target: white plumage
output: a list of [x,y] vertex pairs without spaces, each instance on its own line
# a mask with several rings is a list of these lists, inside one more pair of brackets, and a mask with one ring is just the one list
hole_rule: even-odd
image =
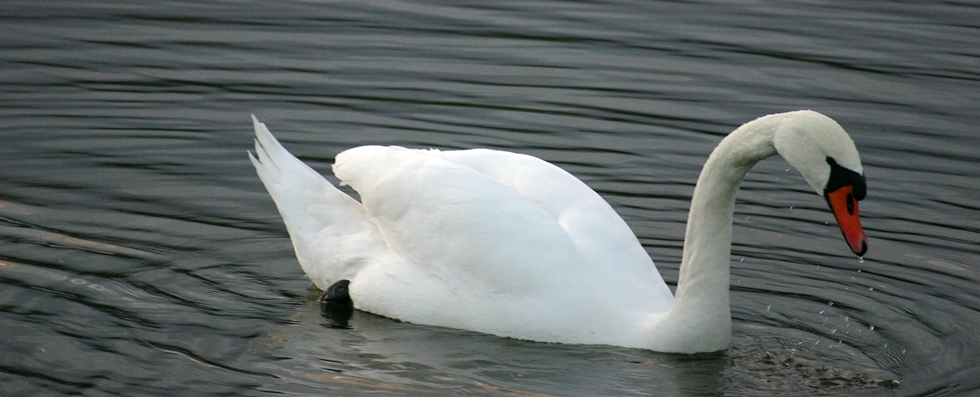
[[[409,322],[473,330],[503,336],[549,342],[603,344],[683,352],[719,350],[727,346],[730,332],[727,283],[731,207],[727,204],[712,212],[727,212],[727,245],[706,233],[700,247],[685,247],[685,271],[708,274],[724,272],[724,285],[715,286],[717,291],[691,298],[689,313],[677,313],[674,296],[627,225],[601,197],[570,173],[532,156],[484,149],[443,151],[374,146],[357,147],[337,154],[333,174],[360,194],[361,203],[342,192],[285,150],[253,115],[256,138],[256,157],[250,156],[258,174],[275,201],[290,234],[300,265],[320,290],[340,280],[350,280],[349,291],[356,308]],[[773,133],[760,154],[733,144],[731,158],[743,156],[751,163],[773,153]],[[719,252],[702,266],[686,265],[688,251],[694,248]],[[793,120],[813,119],[821,129],[841,129],[830,119],[809,111]],[[848,137],[841,164],[861,169],[856,150]],[[726,188],[732,192],[732,202],[737,184]],[[765,128],[752,128],[752,133],[764,132]],[[702,216],[714,217],[706,209]],[[665,319],[676,323],[665,327]],[[684,320],[670,320],[683,314]]]

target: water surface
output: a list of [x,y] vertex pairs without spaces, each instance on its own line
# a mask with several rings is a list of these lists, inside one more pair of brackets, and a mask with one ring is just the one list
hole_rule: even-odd
[[[0,7],[0,350],[0,396],[18,395],[459,395],[960,395],[980,392],[980,271],[977,259],[980,195],[976,126],[980,124],[980,8],[967,3],[919,4],[876,2],[689,3],[685,2],[370,2],[131,2],[6,1]],[[871,248],[861,263],[848,252],[824,203],[782,159],[765,160],[749,175],[737,202],[732,262],[733,347],[719,354],[683,356],[612,347],[542,344],[398,322],[361,312],[323,311],[296,261],[281,220],[244,154],[251,146],[250,112],[261,117],[293,153],[326,174],[334,155],[348,146],[379,143],[445,149],[485,147],[533,154],[568,169],[604,196],[632,227],[670,285],[676,284],[687,207],[700,167],[713,146],[736,126],[767,113],[809,108],[831,116],[849,131],[861,151],[870,191],[861,209]]]

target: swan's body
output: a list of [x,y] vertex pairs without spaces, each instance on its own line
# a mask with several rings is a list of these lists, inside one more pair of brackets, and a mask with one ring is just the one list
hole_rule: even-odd
[[[720,143],[704,167],[692,200],[676,299],[627,225],[601,197],[569,173],[532,156],[489,150],[440,151],[371,146],[353,148],[337,155],[333,173],[360,194],[360,203],[339,190],[286,151],[254,117],[257,158],[251,157],[260,177],[277,204],[292,239],[301,266],[316,286],[324,290],[338,281],[349,280],[349,295],[358,309],[410,322],[473,330],[502,336],[549,342],[616,345],[670,352],[697,352],[721,350],[729,345],[731,323],[728,296],[732,214],[735,194],[745,173],[758,161],[779,151],[832,204],[853,251],[862,255],[867,246],[857,218],[856,200],[864,197],[861,162],[851,139],[833,120],[814,112],[802,111],[763,117],[739,128]],[[839,184],[850,189],[848,198],[826,190]],[[850,213],[839,208],[849,204]]]

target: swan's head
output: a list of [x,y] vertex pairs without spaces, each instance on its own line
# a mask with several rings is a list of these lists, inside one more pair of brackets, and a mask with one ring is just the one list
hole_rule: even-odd
[[797,111],[774,116],[783,118],[776,126],[774,137],[775,148],[804,178],[818,193],[825,197],[835,216],[849,246],[855,254],[861,256],[868,250],[867,239],[859,219],[858,204],[866,195],[866,184],[858,151],[849,135],[833,120],[819,113],[811,111]]

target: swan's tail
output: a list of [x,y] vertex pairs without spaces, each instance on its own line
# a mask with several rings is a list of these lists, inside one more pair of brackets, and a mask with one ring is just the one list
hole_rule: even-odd
[[264,124],[258,121],[253,114],[252,118],[255,132],[255,155],[249,152],[249,157],[263,183],[274,200],[288,230],[301,266],[312,281],[321,289],[326,290],[332,283],[344,279],[350,279],[367,263],[386,253],[387,249],[379,232],[359,203],[335,187],[314,170],[292,155],[277,141]]

